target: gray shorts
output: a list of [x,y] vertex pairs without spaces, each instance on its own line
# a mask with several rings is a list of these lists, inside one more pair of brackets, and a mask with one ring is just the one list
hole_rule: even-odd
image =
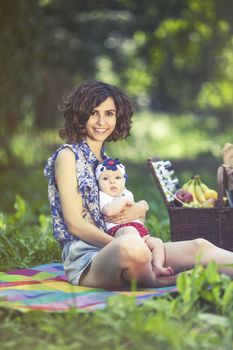
[[73,285],[79,285],[79,281],[81,276],[84,271],[90,264],[96,255],[102,248],[87,243],[81,240],[75,240],[73,241],[67,242],[63,248],[61,255],[65,273],[69,281]]

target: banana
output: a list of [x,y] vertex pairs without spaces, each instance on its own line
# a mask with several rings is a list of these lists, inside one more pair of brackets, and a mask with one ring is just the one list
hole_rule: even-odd
[[191,184],[192,180],[192,178],[190,179],[186,182],[183,184],[182,188],[185,190],[187,190],[188,186]]
[[209,188],[209,187],[200,180],[200,185],[202,189],[203,193],[204,191],[205,200],[207,200],[211,198],[214,198],[216,200],[218,199],[218,195],[217,191],[214,190]]
[[210,189],[208,186],[201,181],[200,180],[200,185],[204,193],[209,191]]
[[205,195],[200,184],[201,184],[200,178],[197,174],[194,178],[194,186],[195,194],[196,198],[200,204],[201,204],[206,201]]
[[216,200],[218,199],[218,195],[217,191],[216,191],[212,189],[209,189],[211,190],[205,192],[205,197],[207,200],[211,198],[214,198]]
[[192,194],[193,198],[193,199],[192,203],[194,204],[198,204],[198,205],[200,204],[197,198],[196,199],[195,188],[195,178],[193,178],[190,183],[186,189],[186,190]]
[[199,175],[195,175],[189,180],[183,184],[182,189],[183,189],[191,193],[193,197],[193,201],[187,205],[184,206],[187,207],[212,207],[213,205],[213,200],[217,200],[218,196],[218,194],[215,190],[211,189],[205,184],[201,181],[201,179]]

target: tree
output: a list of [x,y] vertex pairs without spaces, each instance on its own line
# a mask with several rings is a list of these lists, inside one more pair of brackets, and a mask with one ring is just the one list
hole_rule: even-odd
[[75,0],[18,0],[12,1],[2,0],[0,7],[0,80],[0,91],[3,102],[0,106],[1,140],[6,150],[10,150],[9,141],[11,137],[25,120],[30,120],[37,128],[54,128],[58,104],[63,93],[72,86],[88,79],[99,79],[116,84],[127,91],[140,106],[177,113],[185,110],[198,112],[199,117],[204,117],[207,112],[226,117],[221,119],[222,125],[227,127],[232,119],[233,95],[232,51],[233,39],[233,3],[226,0],[156,0],[120,0],[116,1],[96,0],[79,1]]
[[12,1],[2,0],[0,6],[0,94],[1,98],[0,111],[0,120],[1,124],[0,133],[2,148],[2,154],[6,159],[11,157],[10,146],[10,138],[17,130],[22,120],[26,113],[30,113],[34,98],[37,84],[37,67],[40,44],[40,37],[39,33],[40,27],[40,17],[37,5],[37,1],[33,0],[18,0]]
[[[47,38],[47,64],[58,67],[66,67],[67,72],[78,82],[89,78],[98,77],[107,81],[114,82],[126,89],[143,106],[149,103],[151,108],[177,112],[185,110],[203,112],[216,112],[227,111],[228,120],[232,112],[232,95],[233,91],[231,67],[233,57],[230,53],[232,46],[233,30],[232,25],[233,3],[226,0],[220,2],[216,0],[177,0],[159,1],[149,0],[143,2],[136,0],[122,0],[110,2],[102,0],[96,2],[92,0],[85,2],[70,0],[65,2],[53,0],[45,9],[45,23],[46,31],[51,34]],[[50,54],[57,51],[57,55]],[[218,101],[215,94],[219,96]]]

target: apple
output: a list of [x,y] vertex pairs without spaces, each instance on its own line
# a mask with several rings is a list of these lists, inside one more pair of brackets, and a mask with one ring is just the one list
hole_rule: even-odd
[[[178,206],[182,206],[182,203],[188,203],[192,202],[193,201],[193,197],[192,193],[189,192],[189,191],[182,189],[180,189],[176,191],[175,195],[178,200],[175,200],[175,204]],[[182,202],[181,204],[180,201]]]

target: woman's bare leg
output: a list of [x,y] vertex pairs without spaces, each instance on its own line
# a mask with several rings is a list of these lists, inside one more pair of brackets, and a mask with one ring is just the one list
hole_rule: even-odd
[[122,227],[117,230],[115,234],[115,238],[122,236],[124,234],[132,233],[135,234],[139,235],[139,233],[135,227],[129,226],[125,226],[127,227]]
[[172,242],[164,243],[165,251],[165,257],[166,255],[165,264],[167,266],[172,266],[175,273],[178,273],[185,270],[193,268],[196,262],[198,257],[201,264],[205,266],[211,261],[215,262],[220,266],[219,271],[227,274],[233,277],[233,266],[229,267],[222,266],[222,265],[233,264],[233,252],[222,249],[218,247],[206,240],[201,238],[196,239],[188,241]]
[[156,286],[156,278],[153,272],[151,263],[152,259],[152,255],[149,249],[139,235],[135,235],[134,233],[128,233],[130,234],[123,235],[115,239],[102,249],[93,260],[89,268],[82,276],[80,280],[80,285],[91,287],[110,288],[120,288],[130,284],[131,279],[137,280],[138,284],[143,286],[152,287]]
[[[131,279],[137,280],[139,286],[150,287],[166,286],[174,284],[177,276],[168,276],[157,278],[152,270],[152,253],[143,241],[140,236],[133,234],[127,234],[115,239],[100,251],[93,261],[89,269],[83,275],[80,280],[80,285],[92,287],[109,288],[121,288],[130,284]],[[221,265],[233,264],[233,253],[222,249],[216,246],[204,239],[194,239],[196,240],[164,243],[165,251],[165,266],[171,266],[176,274],[185,270],[192,269],[197,261],[198,256],[201,264],[205,266],[211,261],[213,261],[220,265],[220,271],[233,276],[233,267],[225,267]]]

